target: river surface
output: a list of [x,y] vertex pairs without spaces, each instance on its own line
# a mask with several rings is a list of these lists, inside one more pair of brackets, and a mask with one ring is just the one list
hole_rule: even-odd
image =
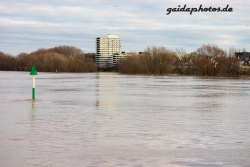
[[218,167],[225,166],[230,167],[239,166],[246,167],[250,165],[250,79],[218,78],[208,78],[188,76],[154,76],[122,75],[115,73],[38,73],[36,77],[36,100],[32,102],[32,78],[28,72],[0,72],[0,167],[106,167],[121,166],[146,167],[171,166],[175,167],[190,166]]

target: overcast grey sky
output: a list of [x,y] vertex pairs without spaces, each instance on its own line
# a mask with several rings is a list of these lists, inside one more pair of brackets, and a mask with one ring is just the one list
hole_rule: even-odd
[[[227,50],[231,47],[240,48],[245,48],[250,52],[250,1],[244,0],[219,0],[214,1],[210,0],[121,0],[21,0],[0,0],[0,51],[14,55],[24,52],[29,53],[40,48],[50,48],[61,45],[74,46],[80,48],[85,52],[95,52],[95,41],[96,37],[114,34],[121,37],[121,50],[126,52],[135,51],[137,52],[142,51],[148,46],[164,46],[168,49],[174,50],[177,48],[182,48],[189,52],[194,51],[203,44],[215,44],[222,48]],[[166,15],[166,9],[185,5],[191,8],[198,8],[202,4],[203,7],[218,7],[223,8],[228,5],[233,8],[233,12],[198,12],[193,14],[177,12]]]

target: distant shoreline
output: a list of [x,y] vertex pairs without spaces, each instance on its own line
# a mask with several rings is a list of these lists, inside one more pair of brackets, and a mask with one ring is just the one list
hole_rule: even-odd
[[[53,72],[40,72],[38,71],[39,75],[40,73],[45,74],[79,74],[101,73],[112,74],[110,73],[122,75],[136,76],[159,77],[191,77],[195,77],[203,79],[250,79],[250,75],[231,76],[210,76],[192,75],[188,75],[170,74],[160,74],[162,75],[156,74],[128,74],[112,71],[104,71],[86,72],[57,72],[59,73]],[[27,73],[27,75],[29,75],[29,71],[0,71],[0,73],[4,72],[19,73]]]

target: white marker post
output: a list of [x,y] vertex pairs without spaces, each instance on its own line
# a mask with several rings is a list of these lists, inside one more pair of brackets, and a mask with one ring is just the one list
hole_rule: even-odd
[[32,99],[35,100],[35,75],[37,75],[37,73],[36,68],[34,63],[32,66],[31,72],[30,70],[30,75],[32,75],[32,80],[33,78],[32,85]]

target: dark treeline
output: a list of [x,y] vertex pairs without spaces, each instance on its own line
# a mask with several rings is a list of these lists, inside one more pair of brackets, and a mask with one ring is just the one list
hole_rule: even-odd
[[174,51],[169,50],[164,47],[149,47],[141,54],[132,53],[124,60],[119,62],[118,67],[118,72],[128,74],[147,74],[160,75],[169,74],[190,75],[213,76],[238,76],[244,74],[248,74],[250,71],[244,71],[244,72],[240,69],[240,65],[238,61],[234,56],[236,49],[230,48],[228,52],[222,49],[215,45],[203,45],[194,52],[190,54],[186,54],[183,49],[178,49]]
[[97,71],[94,61],[94,54],[85,54],[82,50],[75,47],[69,46],[59,46],[54,48],[48,49],[40,49],[36,51],[29,54],[27,53],[21,53],[17,56],[13,56],[0,52],[0,71],[30,71],[33,63],[35,64],[38,71],[43,72],[57,72],[55,71],[62,72],[93,72]]

